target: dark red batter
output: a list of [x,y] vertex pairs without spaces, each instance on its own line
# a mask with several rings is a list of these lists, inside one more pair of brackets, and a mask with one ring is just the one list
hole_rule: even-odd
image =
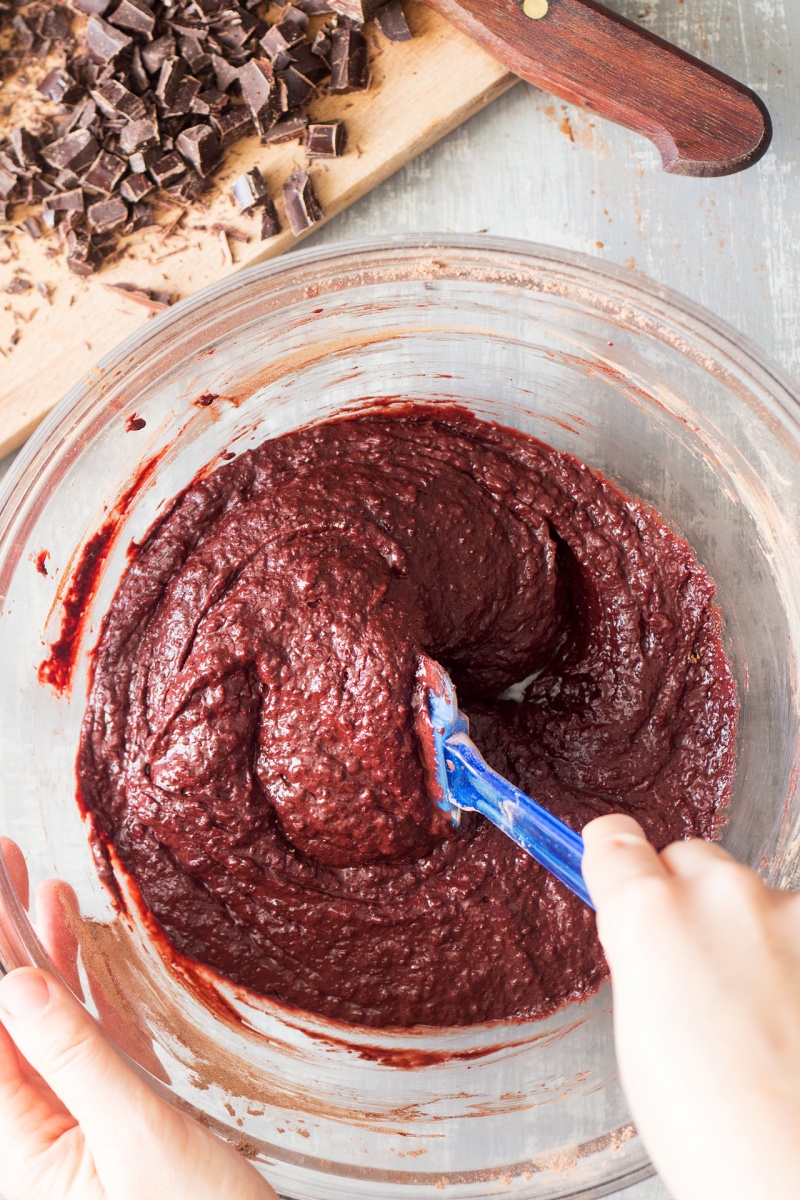
[[[454,830],[426,794],[411,705],[419,651],[440,659],[453,678],[477,743],[493,766],[576,828],[602,812],[625,811],[640,819],[657,845],[692,834],[716,835],[732,779],[737,706],[711,579],[658,516],[568,455],[452,408],[408,409],[323,424],[270,441],[190,487],[149,534],[121,584],[102,629],[79,757],[81,799],[140,886],[145,901],[179,951],[258,991],[313,1012],[368,1025],[467,1024],[496,1018],[542,1015],[595,989],[606,973],[590,911],[497,830],[476,816]],[[521,702],[500,698],[505,688],[536,673]]]

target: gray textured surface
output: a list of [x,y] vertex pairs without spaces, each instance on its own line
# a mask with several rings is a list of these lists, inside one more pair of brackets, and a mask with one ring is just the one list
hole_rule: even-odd
[[[749,83],[761,93],[771,110],[775,127],[774,147],[763,161],[748,172],[720,180],[688,180],[662,174],[655,150],[645,141],[574,110],[521,84],[317,234],[318,243],[403,231],[486,232],[535,240],[585,252],[645,273],[709,307],[764,350],[795,379],[800,379],[800,309],[797,285],[800,266],[800,6],[793,0],[613,0],[612,6]],[[657,1179],[625,1191],[623,1200],[667,1200],[668,1192]]]

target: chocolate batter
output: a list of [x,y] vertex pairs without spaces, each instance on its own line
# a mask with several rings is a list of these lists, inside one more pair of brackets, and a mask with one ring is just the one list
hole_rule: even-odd
[[[723,822],[733,770],[737,704],[710,577],[657,515],[569,455],[453,408],[416,408],[325,423],[267,442],[188,488],[155,526],[133,560],[102,626],[79,756],[80,795],[102,839],[113,844],[167,937],[182,953],[267,996],[331,1017],[375,1026],[462,1025],[498,1018],[540,1016],[595,989],[607,973],[589,910],[490,824],[469,816],[456,831],[426,793],[411,704],[419,652],[438,658],[452,675],[476,742],[492,765],[578,830],[595,815],[622,810],[640,819],[657,846],[688,835],[715,836]],[[503,692],[526,679],[515,700]]]

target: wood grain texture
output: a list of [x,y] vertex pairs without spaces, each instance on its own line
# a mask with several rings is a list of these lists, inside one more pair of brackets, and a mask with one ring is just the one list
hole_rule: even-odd
[[[148,310],[103,285],[123,282],[166,291],[179,299],[239,268],[286,251],[299,240],[288,229],[266,242],[259,242],[258,217],[240,215],[229,194],[232,181],[243,171],[258,165],[269,183],[285,226],[280,184],[294,167],[305,165],[305,151],[296,143],[262,147],[257,137],[250,137],[228,151],[210,200],[181,216],[181,209],[164,212],[160,229],[141,231],[127,240],[121,259],[84,281],[72,274],[61,257],[50,257],[55,236],[34,241],[19,233],[0,252],[0,295],[22,267],[32,281],[44,281],[50,289],[49,301],[35,291],[3,296],[0,331],[0,457],[21,443],[64,393],[109,350],[148,319]],[[368,92],[325,97],[312,110],[320,118],[343,117],[349,133],[347,154],[336,160],[312,160],[309,169],[328,220],[516,82],[504,67],[430,9],[411,2],[408,17],[416,36],[411,42],[392,44],[371,27],[373,85]]]
[[551,0],[546,14],[536,21],[526,16],[521,5],[504,0],[426,0],[520,76],[560,98],[648,137],[659,148],[665,171],[684,175],[720,177],[750,166],[766,153],[771,137],[771,122],[763,102],[748,88],[631,21],[591,0]]

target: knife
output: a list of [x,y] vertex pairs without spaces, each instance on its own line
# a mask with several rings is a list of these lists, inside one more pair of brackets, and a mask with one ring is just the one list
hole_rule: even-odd
[[[423,0],[520,77],[559,98],[647,137],[657,146],[666,172],[691,176],[720,176],[738,172],[758,162],[770,145],[772,128],[768,110],[758,95],[749,88],[593,0]],[[330,9],[359,22],[370,18],[385,0],[329,0]]]

